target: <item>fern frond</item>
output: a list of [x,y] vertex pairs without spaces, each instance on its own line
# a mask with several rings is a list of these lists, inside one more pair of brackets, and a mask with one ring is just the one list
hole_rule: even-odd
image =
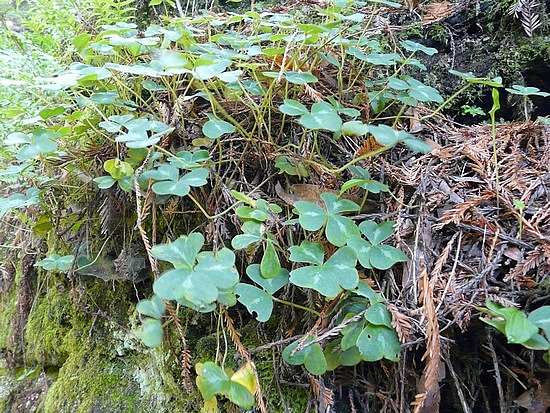
[[525,7],[523,7],[522,12],[521,20],[522,26],[529,38],[532,38],[534,30],[543,24],[541,23],[539,14],[537,13],[535,9],[539,4],[532,0],[525,0]]

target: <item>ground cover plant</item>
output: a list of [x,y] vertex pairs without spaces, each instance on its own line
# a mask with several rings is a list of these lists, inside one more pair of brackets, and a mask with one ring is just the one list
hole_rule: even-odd
[[[487,403],[507,412],[515,395],[504,387],[495,347],[510,342],[532,350],[529,361],[514,368],[535,388],[531,403],[545,404],[544,383],[537,377],[549,352],[547,290],[549,268],[547,166],[549,157],[548,128],[543,121],[498,126],[499,90],[523,96],[523,114],[528,118],[528,97],[549,95],[535,87],[504,84],[501,77],[481,77],[455,70],[457,89],[447,97],[420,79],[427,69],[423,61],[438,50],[389,31],[379,17],[403,12],[401,4],[384,0],[361,2],[340,0],[290,13],[249,11],[242,13],[205,12],[191,17],[164,18],[151,25],[140,25],[129,17],[134,10],[127,5],[106,3],[96,11],[93,28],[69,19],[64,29],[72,34],[64,62],[53,70],[48,68],[32,86],[42,103],[27,106],[26,95],[9,94],[18,107],[2,112],[15,125],[3,136],[3,180],[10,183],[0,203],[0,216],[34,234],[42,249],[31,267],[39,268],[37,296],[54,282],[68,285],[73,295],[95,283],[107,289],[126,284],[133,286],[134,324],[126,329],[136,351],[167,353],[181,374],[180,392],[198,390],[203,411],[234,410],[282,411],[290,402],[281,387],[285,383],[308,388],[294,411],[359,411],[369,408],[384,411],[436,411],[447,404],[442,395],[453,394],[451,404],[467,411]],[[488,125],[458,131],[442,113],[461,93],[481,85],[493,96]],[[452,346],[473,331],[472,343],[483,342],[495,375],[491,385],[474,390],[484,377],[464,367],[472,382],[456,374]],[[504,342],[493,336],[492,330],[469,323],[481,313],[487,316],[481,320],[503,333]],[[195,350],[203,338],[212,337],[214,345],[201,353]],[[54,44],[64,34],[52,33],[48,41]],[[111,317],[104,310],[94,316]]]

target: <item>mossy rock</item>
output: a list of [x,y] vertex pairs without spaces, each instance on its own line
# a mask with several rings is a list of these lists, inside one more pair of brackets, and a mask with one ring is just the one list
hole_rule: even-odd
[[171,376],[161,371],[163,365],[160,360],[150,354],[138,354],[130,357],[110,359],[100,352],[91,350],[81,353],[75,353],[71,354],[59,372],[58,378],[48,391],[45,402],[45,413],[52,413],[102,413],[149,412],[182,410],[184,402],[181,398],[181,391],[173,380]]

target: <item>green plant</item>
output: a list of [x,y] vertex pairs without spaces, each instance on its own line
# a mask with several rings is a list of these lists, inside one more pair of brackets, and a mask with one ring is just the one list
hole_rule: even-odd
[[474,106],[467,105],[463,105],[461,108],[463,114],[468,114],[474,117],[477,116],[484,116],[485,112],[480,108],[474,105]]
[[[369,14],[364,13],[362,3],[339,1],[319,9],[316,23],[296,21],[291,15],[262,15],[253,11],[227,16],[209,14],[173,20],[141,30],[127,19],[131,11],[126,2],[106,2],[92,14],[103,26],[96,32],[75,31],[71,44],[75,61],[64,71],[41,80],[37,90],[57,97],[51,104],[36,110],[34,122],[8,135],[3,144],[13,155],[17,169],[1,171],[6,176],[39,166],[50,181],[23,194],[15,194],[0,203],[0,215],[45,201],[39,197],[45,192],[85,183],[89,192],[98,188],[111,196],[119,188],[134,202],[129,220],[139,231],[152,264],[158,259],[164,263],[153,285],[154,294],[136,305],[143,322],[135,332],[148,347],[159,347],[170,324],[178,325],[181,306],[218,318],[239,301],[258,322],[272,321],[275,306],[290,306],[336,326],[326,331],[298,331],[298,337],[281,355],[291,365],[302,365],[316,376],[341,366],[353,366],[362,361],[399,360],[400,344],[382,293],[376,292],[361,278],[359,268],[371,279],[408,258],[403,252],[385,242],[393,235],[395,222],[357,221],[356,217],[370,195],[390,190],[357,163],[401,144],[413,151],[427,153],[432,148],[424,141],[398,128],[410,107],[433,106],[426,119],[442,111],[457,94],[476,82],[498,88],[500,81],[460,74],[468,83],[447,101],[434,89],[410,75],[426,69],[416,54],[432,55],[438,51],[409,40],[390,45],[383,39],[370,36],[371,23],[379,4],[400,8],[396,2],[377,0]],[[339,178],[345,173],[354,175],[338,191],[321,193],[319,203],[297,201],[289,213],[260,193],[273,176],[268,176],[252,188],[231,167],[247,159],[232,160],[229,143],[245,147],[275,169],[282,178],[302,178],[327,172]],[[250,384],[257,374],[248,362],[235,374],[222,363],[207,362],[196,365],[197,383],[207,408],[214,409],[219,395],[244,408],[250,407],[257,389]],[[381,147],[335,165],[326,147],[349,138],[357,139],[372,136]],[[196,230],[206,220],[225,218],[231,213],[241,232],[210,243]],[[166,220],[159,224],[155,217],[177,203],[191,218],[182,225]],[[51,246],[48,257],[38,265],[47,270],[65,270],[71,259],[53,254]],[[236,202],[223,210],[206,203],[199,195],[212,192],[216,200],[231,194]],[[74,154],[91,148],[108,148],[97,163]],[[302,295],[318,296],[331,309],[328,314],[304,300]],[[350,189],[362,189],[363,205],[343,197]],[[65,180],[49,167],[51,162],[64,165]],[[164,241],[150,247],[148,230]],[[333,86],[332,94],[326,97],[315,88]],[[280,226],[294,235],[284,243]],[[326,68],[334,75],[326,79],[318,67]],[[282,294],[289,290],[297,292],[292,300]],[[74,218],[61,216],[72,227]],[[358,107],[370,115],[368,123]],[[203,216],[188,212],[195,207]]]
[[478,308],[489,317],[481,317],[482,321],[494,327],[507,337],[509,343],[516,344],[520,344],[529,349],[534,350],[543,350],[549,352],[545,355],[547,363],[550,363],[550,342],[548,341],[550,337],[550,306],[543,306],[531,312],[528,317],[524,312],[513,307],[505,307],[497,303],[487,300],[485,308]]
[[537,96],[546,97],[550,96],[550,93],[545,92],[541,92],[539,88],[533,87],[527,87],[519,85],[514,85],[510,88],[506,88],[506,92],[507,91],[512,94],[517,95],[523,96],[523,106],[525,118],[526,121],[529,120],[528,105],[528,96]]

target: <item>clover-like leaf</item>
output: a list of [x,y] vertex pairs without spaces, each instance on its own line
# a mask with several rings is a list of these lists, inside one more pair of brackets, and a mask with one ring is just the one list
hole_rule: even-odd
[[379,224],[377,224],[373,221],[363,221],[359,226],[360,231],[368,238],[371,243],[375,245],[379,244],[391,236],[394,232],[394,228],[395,222],[391,221],[387,221]]
[[245,248],[253,244],[258,243],[264,239],[261,235],[249,234],[239,234],[232,238],[231,244],[233,249],[237,250]]
[[275,294],[276,292],[288,283],[289,279],[289,273],[287,269],[282,268],[277,276],[273,278],[267,279],[262,276],[260,272],[260,266],[257,264],[252,264],[247,267],[246,272],[250,279],[262,287],[265,291],[271,295]]
[[325,263],[321,265],[315,265],[294,269],[290,274],[290,282],[300,287],[311,288],[317,291],[327,297],[334,297],[343,289],[354,289],[358,283],[358,274],[355,268],[357,258],[353,249],[349,247],[342,247]]
[[506,320],[505,333],[509,343],[515,343],[520,344],[527,341],[533,336],[538,333],[538,327],[529,321],[525,313],[515,308],[503,308],[501,312],[504,316]]
[[163,300],[157,295],[153,295],[150,299],[145,299],[140,301],[136,306],[136,310],[141,314],[160,320],[162,317],[166,308]]
[[372,324],[377,325],[384,325],[391,328],[391,323],[392,319],[391,314],[387,309],[385,305],[381,303],[374,303],[367,309],[363,317]]
[[215,253],[209,251],[200,253],[198,257],[198,263],[195,268],[198,278],[210,279],[216,288],[227,289],[234,286],[239,281],[239,275],[234,265],[235,263],[235,254],[227,248],[224,248]]
[[226,121],[216,118],[212,115],[209,115],[210,120],[204,124],[202,130],[205,136],[209,138],[215,139],[220,137],[225,134],[235,132],[235,126]]
[[368,324],[362,331],[357,340],[356,344],[361,354],[363,360],[368,361],[376,361],[385,358],[392,361],[398,361],[400,356],[401,348],[395,330],[382,325]]
[[543,330],[547,338],[550,340],[550,306],[546,305],[539,308],[533,311],[529,314],[528,319],[532,323]]
[[163,332],[162,329],[162,325],[160,321],[156,319],[151,318],[147,318],[142,322],[142,326],[135,332],[137,336],[141,339],[146,346],[154,348],[158,346],[162,341]]
[[382,145],[391,147],[396,145],[400,141],[408,137],[413,137],[406,132],[401,130],[397,131],[386,125],[368,125],[368,131],[373,135],[377,142]]
[[308,109],[303,104],[298,101],[290,99],[285,99],[283,104],[279,108],[282,113],[295,116],[298,115],[303,115],[309,113]]
[[212,362],[206,362],[204,363],[198,363],[195,367],[197,374],[197,380],[196,378],[197,386],[201,394],[205,400],[209,400],[217,394],[224,394],[229,392],[231,383],[230,384],[230,379],[224,371],[216,364]]
[[267,292],[249,284],[239,283],[235,288],[235,292],[238,296],[238,301],[242,303],[247,309],[249,313],[253,315],[256,313],[256,319],[260,322],[265,322],[270,319],[273,308],[273,303],[271,295]]
[[294,207],[298,210],[299,216],[299,222],[301,226],[305,229],[309,231],[315,231],[320,229],[324,224],[327,219],[328,215],[327,211],[318,205],[310,202],[304,201],[299,201],[294,204]]
[[370,253],[370,263],[373,268],[384,270],[388,269],[398,262],[404,262],[408,261],[408,257],[404,253],[398,249],[394,247],[386,245],[375,245],[372,249]]
[[[299,365],[304,364],[307,370],[314,375],[323,375],[327,370],[327,364],[321,347],[319,343],[315,343],[297,351],[293,351],[300,345],[300,341],[296,341],[288,346],[283,351],[283,359],[288,363],[292,365]],[[306,342],[312,341],[313,337],[310,337]]]
[[177,268],[192,268],[194,265],[198,254],[204,243],[204,236],[199,233],[193,233],[187,236],[183,235],[176,240],[168,244],[161,244],[157,245],[152,248],[152,255],[157,259],[170,262]]
[[290,260],[296,262],[308,263],[320,265],[324,262],[324,253],[323,246],[318,243],[313,243],[309,241],[305,240],[298,246],[293,246],[288,249],[291,251]]
[[342,126],[342,120],[334,106],[326,102],[321,101],[313,104],[311,110],[311,112],[303,115],[299,118],[299,123],[307,129],[316,130],[322,129],[334,132],[339,131]]
[[70,269],[74,260],[74,255],[69,255],[61,256],[55,253],[34,264],[34,266],[41,267],[49,271],[57,269],[61,271],[66,271]]

